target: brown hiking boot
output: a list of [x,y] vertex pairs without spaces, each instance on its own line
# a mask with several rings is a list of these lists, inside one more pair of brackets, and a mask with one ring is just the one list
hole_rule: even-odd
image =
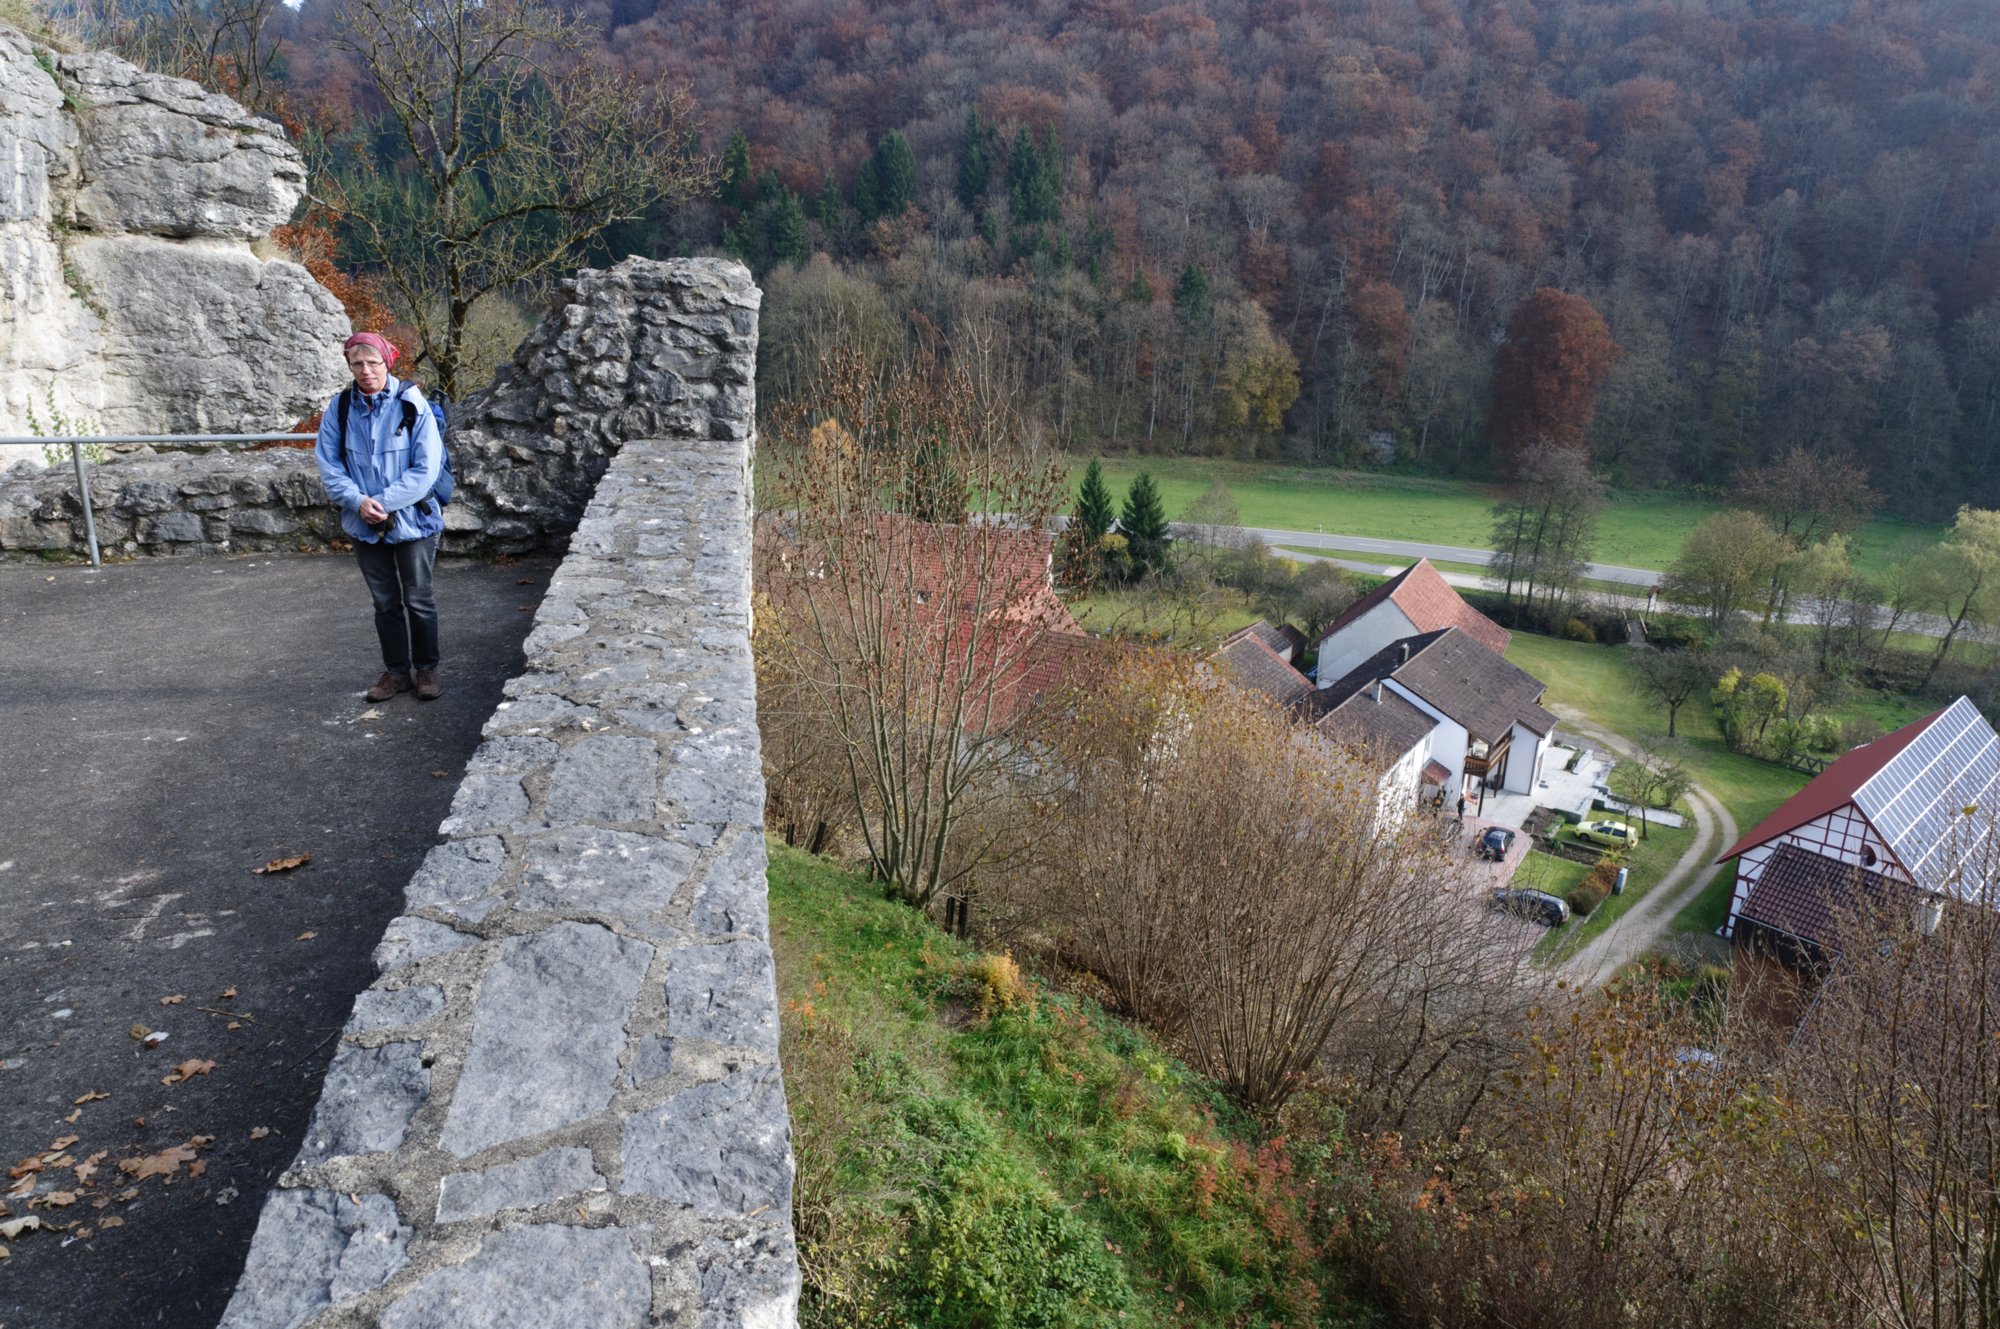
[[409,690],[412,685],[408,675],[385,670],[374,684],[365,694],[365,699],[372,703],[384,702],[399,693]]
[[442,689],[437,679],[435,670],[419,669],[414,673],[414,685],[417,698],[421,701],[435,700],[442,695]]

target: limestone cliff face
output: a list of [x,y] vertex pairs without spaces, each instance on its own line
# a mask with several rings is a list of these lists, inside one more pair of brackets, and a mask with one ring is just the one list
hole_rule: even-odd
[[[0,434],[28,433],[28,411],[47,416],[51,391],[57,410],[90,417],[113,432],[266,431],[318,410],[345,379],[337,345],[350,329],[339,303],[297,263],[259,257],[251,245],[290,218],[305,190],[305,167],[279,127],[190,82],[148,73],[111,55],[51,53],[11,26],[0,25]],[[23,458],[0,455],[0,468]]]

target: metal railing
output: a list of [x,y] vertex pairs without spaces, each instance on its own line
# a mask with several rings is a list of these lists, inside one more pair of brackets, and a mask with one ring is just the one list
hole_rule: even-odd
[[90,561],[93,569],[101,569],[101,555],[95,527],[93,506],[88,488],[83,451],[86,446],[117,445],[145,445],[154,447],[181,448],[212,444],[246,444],[315,438],[312,433],[284,432],[255,434],[90,435],[86,436],[0,436],[0,445],[48,446],[67,444],[70,449],[78,494],[84,517]]

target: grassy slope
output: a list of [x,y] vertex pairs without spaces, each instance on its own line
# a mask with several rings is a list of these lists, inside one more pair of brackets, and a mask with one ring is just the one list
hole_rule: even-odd
[[[1492,487],[1445,479],[1188,458],[1120,457],[1104,460],[1106,480],[1119,500],[1133,477],[1144,469],[1158,482],[1169,515],[1175,517],[1217,477],[1230,486],[1244,524],[1296,530],[1323,530],[1375,538],[1410,539],[1486,548],[1492,523],[1488,510],[1498,494]],[[1601,518],[1595,561],[1662,570],[1672,562],[1690,530],[1727,505],[1677,496],[1623,494],[1616,496]],[[1864,527],[1858,538],[1857,566],[1878,576],[1899,553],[1936,541],[1940,528],[1880,518]],[[1071,458],[1071,479],[1078,482],[1089,458]]]
[[[1016,1326],[1215,1325],[1311,1322],[1293,1300],[1310,1272],[1280,1168],[1208,1086],[1127,1026],[1076,1000],[1033,989],[1032,1004],[993,1001],[1012,966],[979,958],[849,872],[773,843],[770,876],[773,942],[783,1014],[782,1054],[800,1166],[796,1220],[807,1279],[802,1325]],[[981,964],[1004,980],[996,986],[979,978]]]

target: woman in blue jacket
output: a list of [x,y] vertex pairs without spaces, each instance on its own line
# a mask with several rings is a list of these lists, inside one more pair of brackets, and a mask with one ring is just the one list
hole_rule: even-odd
[[315,449],[319,474],[328,493],[340,507],[343,530],[351,537],[372,599],[385,672],[365,694],[369,702],[381,702],[413,687],[420,701],[440,697],[438,620],[431,577],[444,520],[433,492],[443,465],[443,443],[434,417],[419,388],[396,379],[390,372],[399,355],[396,347],[379,334],[363,332],[349,337],[342,347],[354,384],[338,393],[322,416]]

